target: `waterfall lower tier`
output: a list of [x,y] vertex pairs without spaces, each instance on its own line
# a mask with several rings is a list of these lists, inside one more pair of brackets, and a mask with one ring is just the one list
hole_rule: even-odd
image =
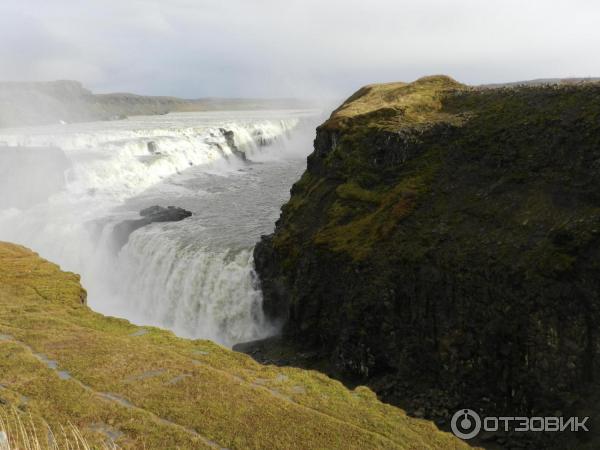
[[[267,336],[275,330],[262,316],[262,295],[254,279],[252,249],[260,235],[271,232],[281,204],[288,198],[289,186],[298,178],[304,167],[316,118],[312,112],[255,112],[174,114],[157,117],[140,117],[123,121],[5,130],[0,131],[0,142],[14,153],[33,148],[51,148],[59,157],[65,180],[47,194],[22,203],[18,187],[9,191],[15,199],[0,209],[0,239],[25,245],[70,271],[80,273],[88,294],[88,304],[99,312],[128,319],[143,325],[154,325],[170,329],[181,336],[211,339],[226,345]],[[149,224],[133,231],[125,245],[115,246],[113,229],[118,223],[139,218],[139,211],[153,205],[174,205],[192,212],[192,216],[178,222]],[[38,183],[50,174],[36,172],[29,183]],[[44,164],[53,170],[52,176],[56,177],[56,164]]]

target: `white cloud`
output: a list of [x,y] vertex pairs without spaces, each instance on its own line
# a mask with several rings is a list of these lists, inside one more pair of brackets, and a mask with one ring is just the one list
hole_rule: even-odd
[[94,89],[189,96],[222,95],[238,96],[346,95],[362,84],[378,81],[409,80],[429,73],[447,73],[465,82],[476,83],[543,77],[586,76],[600,75],[600,61],[594,55],[600,45],[600,3],[586,0],[502,0],[395,0],[303,0],[164,0],[160,1],[74,0],[21,0],[19,5],[0,5],[0,78],[25,79],[77,78]]

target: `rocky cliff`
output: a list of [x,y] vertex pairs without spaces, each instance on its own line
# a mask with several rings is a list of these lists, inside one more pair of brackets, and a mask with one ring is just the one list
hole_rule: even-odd
[[[245,355],[233,352],[208,341],[179,339],[169,332],[150,327],[139,327],[122,320],[103,316],[92,311],[85,304],[86,296],[77,275],[65,272],[23,247],[0,242],[0,447],[5,448],[7,433],[9,439],[24,440],[24,430],[36,427],[41,446],[24,442],[15,448],[75,448],[66,444],[68,437],[59,430],[75,426],[92,448],[151,449],[296,449],[317,448],[362,449],[467,448],[451,435],[441,432],[430,422],[412,419],[399,409],[380,403],[368,388],[360,387],[351,391],[320,373],[296,369],[261,366]],[[2,419],[12,415],[10,407],[25,425],[20,431],[9,427]],[[59,433],[47,433],[48,426]]]
[[354,94],[317,129],[314,151],[308,158],[307,170],[293,188],[272,236],[265,236],[255,249],[255,262],[264,293],[264,309],[271,318],[285,322],[284,337],[290,343],[319,352],[331,370],[370,384],[382,398],[443,422],[459,407],[469,407],[491,415],[565,414],[593,408],[599,369],[600,269],[600,84],[588,83],[474,89],[438,75],[413,82],[366,86]]

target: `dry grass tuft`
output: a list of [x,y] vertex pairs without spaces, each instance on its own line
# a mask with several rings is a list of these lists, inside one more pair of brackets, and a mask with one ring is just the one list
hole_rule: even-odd
[[43,419],[21,412],[14,408],[0,407],[0,450],[90,450],[94,449],[107,450],[114,450],[118,448],[114,443],[107,443],[91,446],[82,435],[78,428],[69,422],[66,427],[62,426],[57,429],[53,430]]
[[[82,301],[84,294],[76,275],[64,272],[25,248],[0,242],[0,403],[32,415],[31,424],[27,414],[12,418],[10,428],[6,427],[11,449],[102,449],[114,441],[121,449],[209,449],[213,448],[248,449],[361,449],[467,448],[458,439],[437,429],[433,423],[408,417],[404,411],[379,402],[373,393],[364,388],[353,391],[317,372],[260,365],[247,356],[228,350],[208,341],[181,339],[169,332],[150,327],[140,328],[123,320],[105,317],[90,310]],[[343,194],[360,197],[365,193],[351,186]],[[52,428],[58,447],[46,438],[47,428]]]
[[362,88],[345,101],[338,109],[334,111],[331,117],[323,126],[330,127],[340,127],[351,119],[361,117],[367,118],[373,116],[373,122],[380,126],[389,126],[395,129],[402,126],[419,124],[428,122],[449,121],[457,120],[457,118],[442,112],[442,100],[445,95],[451,92],[463,91],[470,88],[448,77],[442,75],[425,77],[410,83],[399,82],[368,85]]

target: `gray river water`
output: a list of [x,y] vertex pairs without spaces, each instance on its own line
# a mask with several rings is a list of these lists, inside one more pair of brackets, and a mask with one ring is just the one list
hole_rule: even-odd
[[[185,337],[210,339],[226,345],[267,336],[276,330],[262,316],[262,298],[253,273],[252,250],[260,235],[272,232],[280,207],[289,197],[289,189],[304,171],[319,117],[315,111],[262,111],[250,112],[187,113],[135,118],[119,121],[0,130],[0,141],[4,146],[59,147],[68,161],[63,186],[40,201],[0,209],[0,239],[24,244],[64,268],[82,275],[82,282],[88,291],[88,303],[95,311],[128,319],[137,324],[161,326]],[[135,218],[141,209],[152,205],[174,205],[190,210],[193,216],[180,222],[155,223],[135,231],[117,253],[111,244],[113,226],[123,220]],[[222,129],[234,132],[236,148],[245,153],[247,161],[243,161],[225,139]],[[31,184],[42,183],[46,176],[38,164]]]

